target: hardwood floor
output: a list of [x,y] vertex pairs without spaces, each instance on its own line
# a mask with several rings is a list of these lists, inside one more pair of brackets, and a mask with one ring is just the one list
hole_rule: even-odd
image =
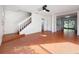
[[[79,53],[79,36],[78,38],[75,34],[71,35],[68,35],[67,33],[67,35],[62,32],[58,32],[54,33],[50,32],[42,32],[44,33],[38,32],[40,33],[36,33],[28,35],[22,37],[18,37],[17,39],[14,38],[13,40],[7,41],[1,44],[3,45],[0,47],[0,53],[3,54],[47,54],[62,53],[77,53],[75,54]],[[7,37],[6,39],[8,39]]]
[[3,43],[4,43],[8,41],[10,41],[23,37],[25,35],[18,35],[18,33],[13,33],[11,34],[7,34],[3,35]]

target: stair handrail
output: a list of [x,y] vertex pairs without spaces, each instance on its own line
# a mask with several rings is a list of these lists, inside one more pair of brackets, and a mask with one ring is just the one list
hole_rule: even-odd
[[19,23],[18,26],[19,26],[24,23],[28,21],[27,20],[31,18],[31,16],[27,18]]
[[27,18],[18,24],[18,30],[20,33],[22,26],[23,28],[23,24],[25,27],[25,23],[29,24],[27,23],[31,22],[31,16]]

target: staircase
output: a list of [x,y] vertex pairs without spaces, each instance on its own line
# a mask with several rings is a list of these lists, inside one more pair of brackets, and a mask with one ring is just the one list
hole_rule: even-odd
[[[2,43],[8,42],[11,41],[18,39],[20,39],[20,38],[25,36],[25,34],[20,34],[21,30],[22,31],[26,28],[27,28],[28,25],[32,22],[31,17],[31,16],[27,18],[18,24],[18,30],[17,31],[18,33],[7,34],[3,36],[3,40]],[[19,32],[19,36],[18,34]]]
[[32,21],[31,16],[27,18],[23,21],[18,24],[18,32],[20,36],[20,32],[26,28]]

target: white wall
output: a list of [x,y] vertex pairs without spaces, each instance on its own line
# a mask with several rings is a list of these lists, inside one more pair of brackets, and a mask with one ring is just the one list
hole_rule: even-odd
[[32,24],[31,22],[30,26],[27,27],[27,31],[26,35],[28,33],[32,33],[41,32],[41,24],[42,20],[41,22],[41,16],[37,14],[34,14],[33,12],[32,17]]
[[52,30],[51,21],[51,19],[52,21],[51,16],[45,16],[33,13],[32,14],[32,23],[29,24],[31,25],[29,25],[21,32],[19,33],[21,34],[26,33],[24,34],[29,34],[38,32],[42,32],[41,31],[42,26],[41,28],[42,23],[42,19],[41,21],[42,18],[45,19],[45,26],[44,27],[45,31],[50,30],[51,31]]
[[79,11],[77,11],[77,35],[79,35]]
[[17,27],[18,23],[19,23],[24,20],[25,20],[25,17],[26,19],[29,15],[29,14],[25,12],[18,11],[6,10],[5,8],[5,21],[4,30],[4,34],[16,33],[17,31]]
[[56,15],[54,13],[52,16],[52,32],[56,32]]
[[45,18],[47,21],[47,29],[48,31],[52,31],[52,15],[48,15],[50,16],[45,16]]
[[2,7],[0,5],[0,45],[1,45],[3,34],[3,20],[2,11]]

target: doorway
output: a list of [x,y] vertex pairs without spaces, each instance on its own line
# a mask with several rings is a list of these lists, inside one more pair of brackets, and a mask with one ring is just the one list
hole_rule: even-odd
[[72,18],[65,18],[64,21],[64,31],[65,33],[74,34],[75,33],[76,35],[77,31],[77,21],[75,20],[77,20],[75,16],[75,18],[71,17]]
[[58,16],[57,19],[57,30],[58,32],[62,32],[66,34],[75,34],[73,33],[77,34],[77,14],[75,13],[73,14],[66,15]]

